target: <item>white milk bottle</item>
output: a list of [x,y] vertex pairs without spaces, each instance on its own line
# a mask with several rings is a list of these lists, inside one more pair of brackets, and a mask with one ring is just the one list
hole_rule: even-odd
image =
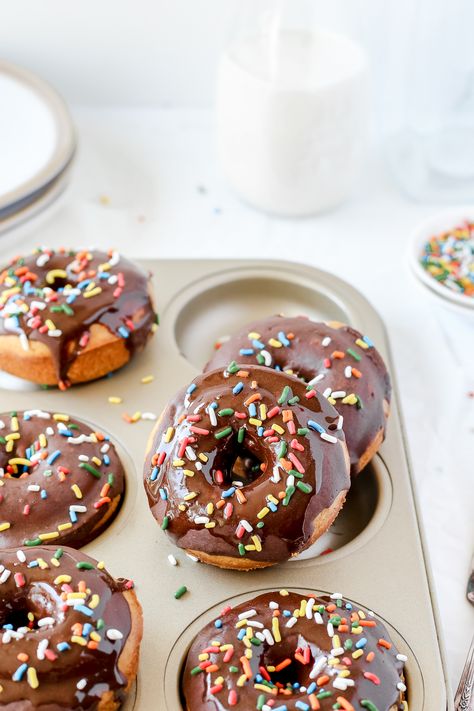
[[345,36],[321,28],[283,27],[282,13],[274,12],[266,15],[232,41],[221,58],[218,74],[217,99],[217,149],[221,167],[232,188],[247,202],[265,211],[286,216],[310,215],[337,205],[347,197],[353,187],[364,151],[369,118],[368,73],[365,51]]

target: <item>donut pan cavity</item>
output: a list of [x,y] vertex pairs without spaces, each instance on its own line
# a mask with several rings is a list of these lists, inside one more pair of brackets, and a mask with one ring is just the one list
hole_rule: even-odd
[[[370,609],[387,622],[397,646],[408,656],[407,673],[410,711],[453,711],[441,643],[439,623],[417,510],[387,338],[383,324],[369,303],[351,286],[328,273],[301,265],[281,262],[229,261],[149,261],[142,266],[153,271],[157,306],[162,326],[144,353],[112,377],[63,392],[20,387],[20,383],[0,380],[0,411],[39,408],[70,413],[110,433],[124,453],[128,487],[124,503],[111,526],[83,550],[104,562],[113,575],[133,578],[144,610],[144,636],[136,691],[127,702],[126,711],[179,711],[179,676],[185,653],[195,633],[230,601],[239,602],[264,590],[287,588],[319,593],[336,591]],[[343,511],[330,532],[303,556],[279,566],[247,573],[223,570],[193,562],[165,536],[150,514],[142,484],[142,462],[153,422],[143,420],[131,425],[122,418],[122,413],[151,412],[158,414],[171,396],[200,371],[212,352],[214,342],[252,320],[279,312],[289,315],[305,314],[317,320],[340,320],[351,324],[373,339],[389,366],[395,388],[386,440],[378,456],[356,482]],[[174,600],[174,592],[184,584],[189,590],[180,600]],[[110,395],[124,398],[120,405],[108,404]],[[171,566],[166,556],[175,555],[179,566]],[[153,382],[141,385],[141,377],[153,375]]]

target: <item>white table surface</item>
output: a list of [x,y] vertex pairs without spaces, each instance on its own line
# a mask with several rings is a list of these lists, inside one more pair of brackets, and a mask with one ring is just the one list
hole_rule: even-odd
[[213,151],[212,114],[206,111],[76,109],[74,113],[79,134],[80,148],[71,186],[58,204],[38,220],[1,239],[9,256],[39,244],[113,246],[132,257],[194,258],[274,258],[301,261],[333,272],[355,285],[379,309],[389,333],[441,616],[452,686],[456,688],[474,625],[474,613],[464,595],[471,554],[474,547],[474,399],[467,394],[474,389],[474,326],[443,310],[414,283],[405,260],[409,235],[414,225],[437,210],[438,206],[416,204],[401,197],[378,161],[374,159],[352,200],[337,210],[314,218],[295,221],[273,218],[247,207],[231,194],[219,174]]

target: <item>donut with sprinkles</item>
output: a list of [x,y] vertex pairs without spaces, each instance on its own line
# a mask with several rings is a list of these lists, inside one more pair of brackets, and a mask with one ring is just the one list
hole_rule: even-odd
[[124,700],[136,676],[142,631],[142,612],[131,581],[124,579],[115,580],[105,569],[103,564],[75,550],[45,545],[36,549],[20,548],[0,551],[0,602],[2,621],[2,635],[0,649],[0,706],[19,711],[47,710],[54,711],[115,711]]
[[177,545],[204,562],[226,568],[251,569],[273,565],[298,554],[323,534],[335,519],[344,502],[350,483],[348,454],[342,429],[342,418],[328,401],[314,390],[307,390],[301,380],[261,366],[241,367],[233,361],[225,370],[216,370],[200,375],[187,387],[183,388],[169,404],[157,423],[151,436],[144,474],[146,491],[153,516]]
[[141,350],[156,327],[157,319],[150,294],[150,276],[115,251],[105,252],[93,250],[55,250],[42,247],[29,255],[16,257],[0,273],[0,368],[9,373],[42,385],[58,385],[62,390],[73,384],[97,379],[125,365],[136,351]]
[[205,626],[196,636],[189,650],[181,682],[181,687],[187,711],[216,711],[258,709],[262,711],[330,711],[334,709],[345,711],[408,711],[405,695],[406,689],[403,670],[407,657],[398,652],[383,623],[371,613],[337,594],[320,596],[282,591],[265,593],[236,606],[224,608],[219,618]]
[[110,437],[83,422],[64,413],[54,413],[40,410],[0,413],[0,549],[24,545],[33,547],[47,543],[64,544],[79,548],[97,537],[111,522],[118,511],[125,492],[125,473],[119,457]]
[[387,419],[389,414],[391,394],[390,378],[383,360],[370,339],[355,329],[339,322],[317,323],[303,316],[289,317],[277,315],[250,323],[222,344],[204,368],[210,370],[223,366],[234,358],[244,365],[256,363],[295,375],[305,381],[309,390],[313,388],[323,393],[344,418],[344,429],[351,462],[351,474],[356,475],[365,467],[379,449],[384,439]]

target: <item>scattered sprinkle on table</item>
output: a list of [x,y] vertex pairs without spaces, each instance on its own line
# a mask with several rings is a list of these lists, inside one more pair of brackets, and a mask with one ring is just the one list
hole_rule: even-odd
[[188,592],[188,588],[184,585],[180,587],[174,594],[175,599],[179,600],[182,596]]
[[149,421],[154,421],[157,419],[157,415],[152,412],[145,412],[137,411],[131,415],[125,412],[122,416],[125,421],[131,424],[138,422],[142,420]]

